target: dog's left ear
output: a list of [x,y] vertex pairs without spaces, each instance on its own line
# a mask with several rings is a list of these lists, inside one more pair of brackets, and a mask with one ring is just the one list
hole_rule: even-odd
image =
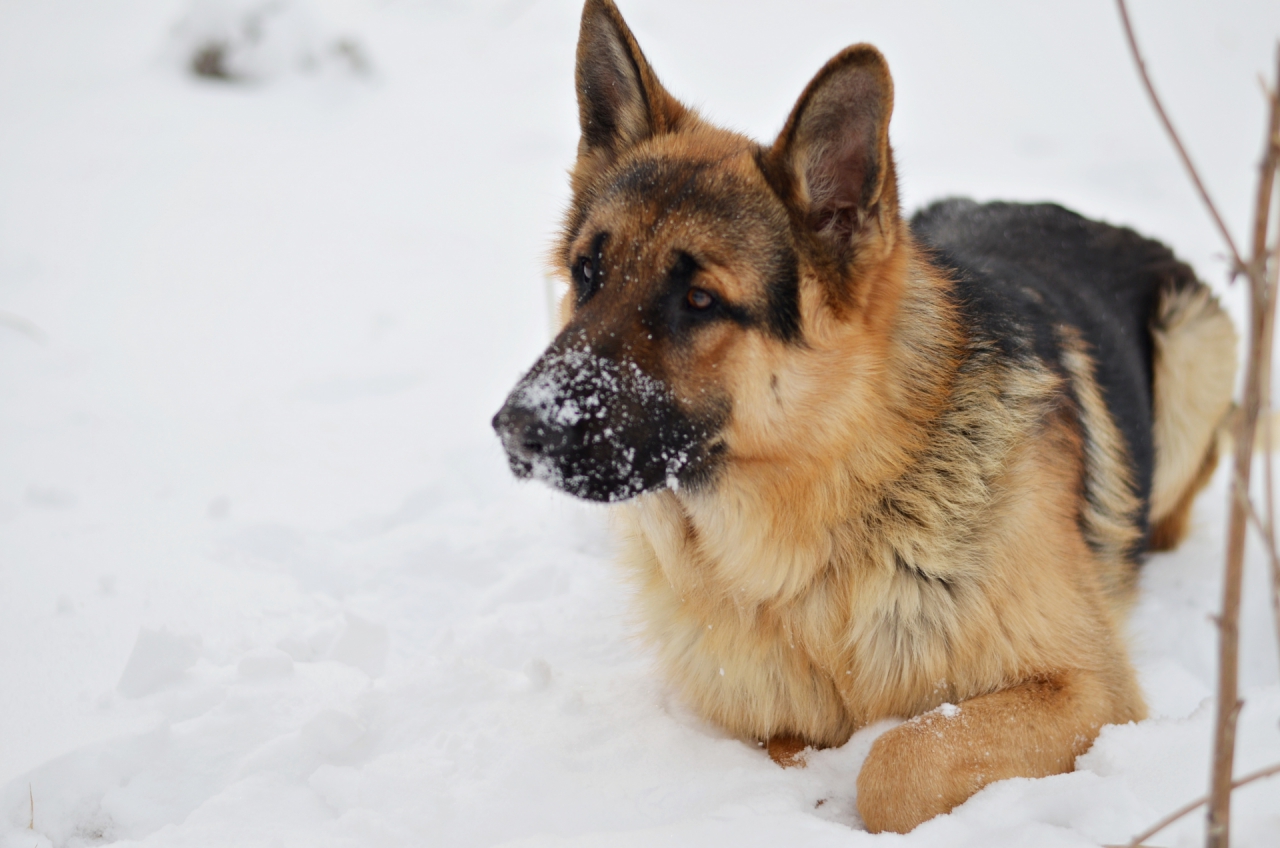
[[580,119],[579,166],[607,166],[625,149],[651,136],[673,131],[688,111],[662,87],[617,8],[611,0],[586,0],[583,10],[577,52],[576,81]]
[[804,90],[768,155],[768,172],[778,191],[841,265],[851,259],[875,261],[893,247],[898,223],[897,185],[887,131],[893,107],[893,85],[887,64],[880,51],[866,43],[848,47],[828,62]]

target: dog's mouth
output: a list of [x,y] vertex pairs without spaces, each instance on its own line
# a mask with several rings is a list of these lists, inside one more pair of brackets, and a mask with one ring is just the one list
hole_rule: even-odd
[[591,501],[620,502],[657,489],[694,485],[706,477],[713,459],[724,454],[723,444],[713,441],[719,422],[700,421],[683,411],[672,390],[633,363],[597,356],[586,350],[557,351],[553,346],[515,388],[492,422],[507,453],[510,468],[518,478],[540,480],[569,494]]

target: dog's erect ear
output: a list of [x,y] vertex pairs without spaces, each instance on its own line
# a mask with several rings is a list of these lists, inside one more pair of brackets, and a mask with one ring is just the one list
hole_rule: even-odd
[[891,248],[898,212],[896,181],[887,130],[893,107],[893,85],[886,61],[878,50],[865,43],[847,48],[827,63],[805,89],[769,153],[769,171],[777,189],[821,239],[831,245],[839,259],[846,259],[868,247]]
[[577,53],[576,81],[581,131],[579,159],[610,161],[622,150],[648,137],[674,130],[686,111],[660,84],[615,5],[609,0],[586,0],[583,11]]

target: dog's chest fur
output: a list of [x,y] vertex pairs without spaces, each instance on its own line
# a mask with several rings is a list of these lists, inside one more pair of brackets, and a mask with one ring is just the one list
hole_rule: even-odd
[[[1081,457],[1081,445],[1072,443],[1062,377],[1035,362],[1014,363],[986,338],[965,336],[961,364],[949,378],[947,408],[925,427],[919,451],[887,478],[868,484],[861,453],[790,469],[786,480],[745,471],[726,475],[707,493],[656,493],[621,508],[627,544],[624,560],[633,574],[646,633],[655,644],[668,677],[701,712],[748,739],[795,735],[814,744],[839,745],[858,727],[882,717],[915,715],[940,704],[992,690],[1053,654],[1055,646],[1027,649],[1046,635],[1096,647],[1097,637],[1078,624],[1091,618],[1059,600],[1065,595],[1107,606],[1089,573],[1075,575],[1087,590],[1057,591],[1064,574],[1042,574],[1029,584],[1024,566],[1047,544],[1089,558],[1070,505],[1076,504],[1082,465],[1061,464],[1063,455]],[[899,348],[936,363],[941,354],[914,337],[945,338],[946,304],[922,290],[904,305]],[[907,415],[889,426],[908,427]]]

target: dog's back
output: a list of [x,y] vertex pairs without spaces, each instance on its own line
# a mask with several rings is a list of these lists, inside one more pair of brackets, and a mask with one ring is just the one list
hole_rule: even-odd
[[[1215,434],[1230,406],[1234,371],[1235,334],[1231,322],[1193,271],[1164,245],[1127,229],[1093,221],[1054,204],[977,203],[962,198],[937,202],[917,213],[910,222],[914,235],[930,249],[933,260],[954,276],[957,303],[971,332],[1015,357],[1033,356],[1071,378],[1073,355],[1087,357],[1090,373],[1072,378],[1086,433],[1097,456],[1088,466],[1087,498],[1096,511],[1109,488],[1126,487],[1136,498],[1129,544],[1082,519],[1094,548],[1133,561],[1148,549],[1163,550],[1175,546],[1185,534],[1191,497],[1206,481],[1215,460]],[[1099,422],[1090,422],[1080,381],[1092,379],[1120,436],[1120,444],[1110,446]]]

